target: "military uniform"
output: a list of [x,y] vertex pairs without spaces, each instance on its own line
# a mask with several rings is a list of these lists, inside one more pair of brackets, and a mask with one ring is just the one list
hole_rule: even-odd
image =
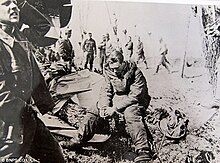
[[127,54],[130,60],[131,56],[132,58],[133,52],[133,42],[132,41],[128,41],[125,46],[127,49]]
[[90,70],[91,72],[93,68],[94,54],[96,54],[96,43],[94,39],[90,38],[91,39],[87,39],[84,41],[83,48],[84,54],[85,52],[86,59],[84,67],[86,70],[87,66],[88,62],[90,65]]
[[122,63],[122,70],[120,74],[116,74],[109,68],[107,63],[105,70],[105,80],[102,86],[98,103],[98,105],[91,108],[80,126],[79,131],[79,137],[81,141],[85,142],[89,140],[94,134],[101,125],[105,124],[103,118],[100,117],[99,114],[100,109],[107,107],[111,107],[113,106],[117,108],[117,112],[123,113],[128,129],[128,131],[132,139],[136,151],[140,149],[149,149],[148,138],[148,130],[143,120],[145,110],[148,108],[151,98],[148,93],[147,83],[145,78],[134,62],[126,61]]
[[[0,28],[0,95],[0,121],[2,125],[0,137],[0,160],[6,157],[12,157],[17,158],[21,156],[25,156],[27,153],[42,163],[52,163],[56,162],[63,163],[64,160],[61,149],[58,143],[38,117],[35,110],[32,105],[34,103],[42,114],[52,110],[54,104],[47,88],[43,77],[32,54],[32,48],[30,43],[16,28],[13,34],[14,38],[7,34]],[[4,149],[4,147],[9,147]]]
[[145,64],[146,68],[148,68],[147,62],[145,57],[144,52],[143,42],[139,41],[138,40],[136,55],[137,53],[137,63],[139,63],[141,59]]
[[106,41],[103,41],[99,44],[98,49],[101,51],[99,52],[100,64],[101,71],[103,74],[103,67],[106,60]]
[[72,43],[70,42],[69,38],[65,39],[62,39],[58,41],[58,47],[59,45],[58,50],[59,54],[62,58],[65,61],[63,62],[67,62],[67,65],[70,65],[69,70],[70,68],[70,73],[71,71],[71,67],[75,67],[73,68],[77,69],[75,63],[74,64],[74,59],[75,55]]

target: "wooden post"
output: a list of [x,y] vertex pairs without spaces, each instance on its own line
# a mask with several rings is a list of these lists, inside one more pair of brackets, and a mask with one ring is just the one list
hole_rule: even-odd
[[181,74],[182,79],[184,77],[185,63],[186,57],[187,51],[186,53],[188,41],[189,29],[191,15],[189,12],[190,15],[189,16],[187,27],[186,41],[185,47],[185,51],[183,60],[183,64]]
[[182,71],[181,76],[183,79],[184,75],[185,64],[186,56],[186,49],[185,52],[183,60]]

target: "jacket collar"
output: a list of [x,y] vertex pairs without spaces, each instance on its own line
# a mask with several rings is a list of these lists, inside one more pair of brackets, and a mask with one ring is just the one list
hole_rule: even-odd
[[0,37],[1,35],[0,40],[1,40],[12,48],[14,44],[15,39],[9,35],[0,28]]

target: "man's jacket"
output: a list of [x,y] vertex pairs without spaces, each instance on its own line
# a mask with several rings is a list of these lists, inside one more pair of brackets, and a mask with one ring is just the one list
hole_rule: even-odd
[[98,48],[100,51],[100,57],[104,55],[105,55],[106,49],[106,41],[102,41],[99,45]]
[[72,44],[69,39],[62,39],[58,41],[59,45],[59,53],[63,58],[65,61],[71,61],[74,57],[75,53],[74,55],[74,52]]
[[96,53],[96,43],[94,39],[90,38],[91,39],[86,39],[84,42],[83,47],[82,47],[84,52],[93,53],[93,54]]
[[125,46],[126,47],[127,47],[128,52],[129,50],[129,54],[128,54],[130,58],[133,54],[133,42],[132,41],[128,41]]
[[136,51],[137,55],[143,55],[144,53],[143,43],[140,41],[139,43],[138,41],[137,48],[137,53]]
[[17,29],[14,32],[14,38],[13,38],[0,29],[0,120],[5,121],[5,128],[7,131],[7,125],[11,125],[15,127],[13,128],[23,129],[24,140],[26,151],[32,142],[36,127],[36,116],[31,106],[31,101],[34,101],[34,103],[42,114],[44,114],[49,111],[54,107],[54,103],[46,86],[44,79],[32,54],[32,47],[30,43],[25,38]]
[[116,107],[118,111],[123,111],[128,107],[135,104],[143,106],[146,108],[148,107],[151,98],[148,93],[147,83],[145,78],[143,74],[139,68],[138,68],[134,62],[126,61],[124,61],[121,70],[119,74],[117,74],[110,69],[108,65],[106,65],[105,70],[105,82],[104,82],[100,92],[99,105],[100,108],[107,106],[113,106],[113,98],[116,95],[121,96],[125,96],[122,101],[118,102],[114,107]]
[[125,47],[127,47],[127,49],[132,51],[133,49],[133,43],[134,42],[130,41],[126,43]]

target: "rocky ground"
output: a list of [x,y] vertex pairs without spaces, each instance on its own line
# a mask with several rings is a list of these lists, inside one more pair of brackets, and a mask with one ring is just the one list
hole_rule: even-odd
[[[158,127],[157,118],[152,121],[146,118],[146,120],[151,131],[156,145],[156,150],[158,158],[151,162],[160,162],[167,163],[171,162],[184,163],[193,163],[202,162],[206,163],[216,162],[214,163],[220,162],[220,132],[219,134],[220,125],[219,110],[203,107],[212,101],[212,90],[210,85],[208,84],[209,78],[208,72],[201,63],[194,62],[186,67],[182,79],[181,74],[181,63],[177,60],[173,60],[170,75],[163,66],[157,75],[155,72],[155,67],[151,66],[150,69],[144,69],[144,65],[139,65],[147,78],[150,95],[153,97],[148,112],[153,114],[158,110],[178,110],[185,114],[187,119],[189,120],[188,129],[184,138],[179,141],[168,140],[161,132]],[[111,138],[104,143],[99,143],[90,145],[80,150],[76,151],[65,149],[64,151],[67,162],[82,163],[111,163],[115,162],[120,163],[132,163],[135,156],[130,139],[127,135],[122,135],[118,133],[113,133]],[[85,114],[84,110],[80,111],[77,111],[73,114]],[[76,115],[75,117],[79,116],[82,119],[82,115]]]

